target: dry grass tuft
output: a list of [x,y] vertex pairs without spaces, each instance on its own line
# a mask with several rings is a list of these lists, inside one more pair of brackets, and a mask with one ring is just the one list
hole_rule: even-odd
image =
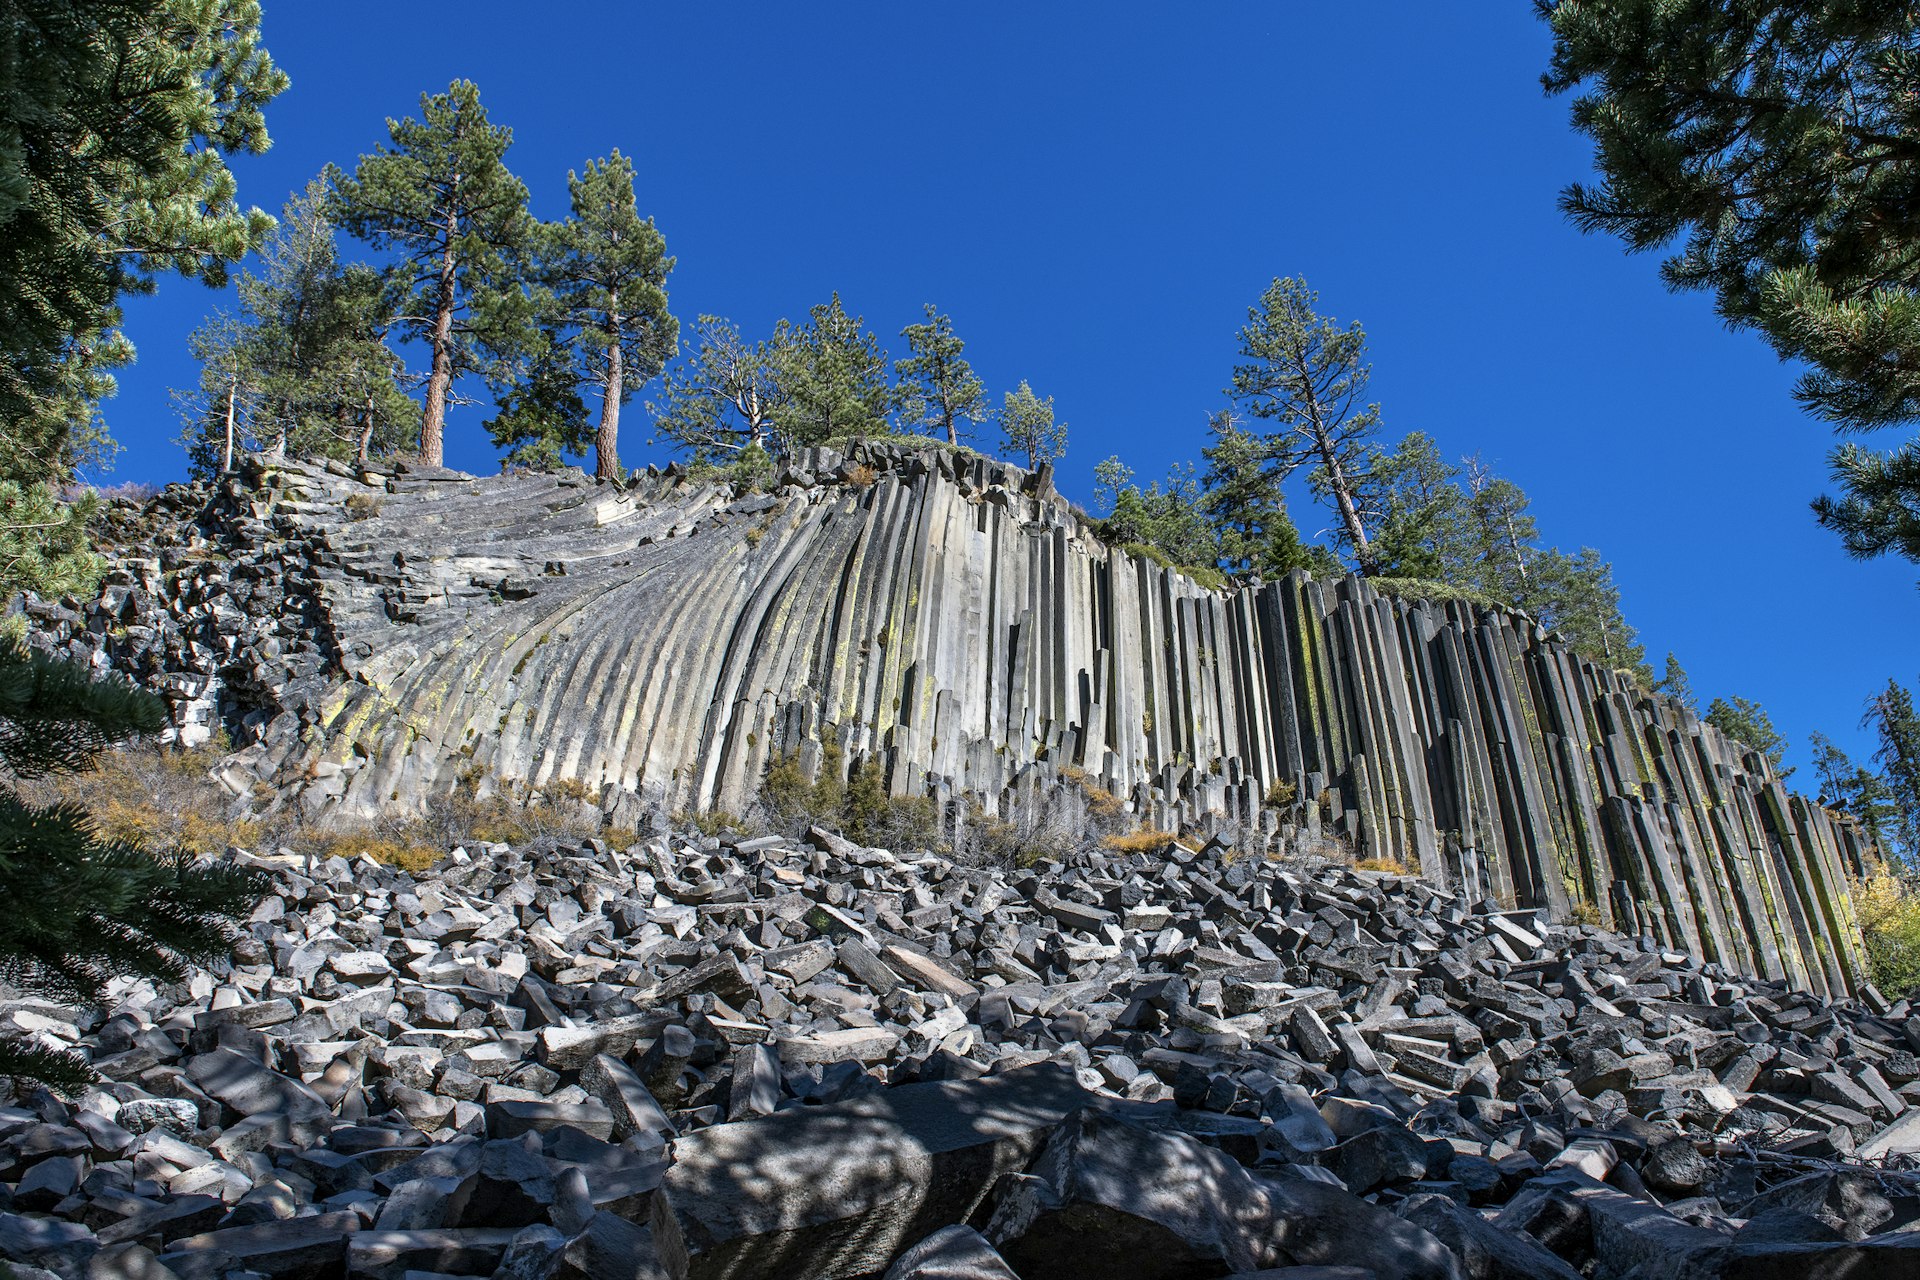
[[1175,837],[1170,833],[1150,827],[1143,827],[1131,832],[1110,834],[1103,837],[1101,843],[1107,849],[1119,852],[1149,852],[1162,850],[1170,843],[1176,843]]
[[1407,876],[1412,873],[1405,864],[1395,859],[1381,858],[1370,858],[1357,861],[1353,865],[1355,870],[1383,873],[1398,876]]

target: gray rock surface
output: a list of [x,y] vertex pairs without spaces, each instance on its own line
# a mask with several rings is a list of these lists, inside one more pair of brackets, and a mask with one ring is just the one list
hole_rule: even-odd
[[[649,810],[743,810],[774,757],[791,752],[810,773],[837,746],[841,768],[877,764],[892,794],[1029,822],[1085,786],[1100,790],[1135,823],[1218,834],[1251,851],[1347,845],[1465,896],[1565,916],[1577,904],[1603,922],[1726,967],[1821,993],[1858,991],[1864,973],[1843,879],[1864,864],[1861,834],[1782,786],[1763,757],[1626,677],[1573,653],[1525,616],[1459,602],[1390,599],[1361,579],[1289,579],[1217,592],[1101,541],[1040,474],[977,456],[863,443],[848,456],[806,452],[766,495],[651,471],[623,489],[570,472],[478,478],[440,470],[254,464],[216,491],[171,489],[148,510],[112,513],[123,554],[95,600],[24,603],[38,643],[134,674],[169,696],[181,738],[201,741],[223,726],[239,749],[225,773],[237,795],[264,781],[322,821],[365,821],[397,808],[418,811],[473,776],[489,788],[574,786],[621,827]],[[1495,946],[1516,963],[1536,958],[1530,930],[1496,927]],[[1103,906],[1065,901],[1063,927],[1097,929]],[[344,983],[378,982],[378,965],[342,959]]]
[[[1919,1028],[1909,1004],[1820,997],[1639,939],[1324,861],[1238,857],[1225,850],[1083,851],[1010,872],[828,840],[714,838],[664,822],[626,848],[595,840],[461,848],[419,875],[362,860],[234,853],[272,881],[228,962],[168,986],[119,982],[99,1009],[0,1000],[0,1023],[70,1044],[102,1077],[73,1099],[28,1089],[0,1102],[0,1259],[70,1280],[123,1273],[209,1280],[493,1275],[505,1280],[878,1276],[909,1258],[908,1275],[1129,1276],[1353,1270],[1382,1280],[1579,1272],[1594,1279],[1901,1274],[1920,1235],[1920,1161],[1902,1137],[1920,1111]],[[342,967],[380,978],[366,987],[340,981]]]

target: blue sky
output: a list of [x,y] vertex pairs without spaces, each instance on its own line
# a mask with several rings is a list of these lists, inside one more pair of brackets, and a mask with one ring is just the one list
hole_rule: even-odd
[[[1628,615],[1655,657],[1677,651],[1702,699],[1736,693],[1762,702],[1806,764],[1806,733],[1820,729],[1861,755],[1860,703],[1891,675],[1912,682],[1920,598],[1912,564],[1850,562],[1805,508],[1824,485],[1827,435],[1791,402],[1793,376],[1755,336],[1724,331],[1705,296],[1667,294],[1651,257],[1628,258],[1615,240],[1580,235],[1555,209],[1557,190],[1588,172],[1591,152],[1537,85],[1550,42],[1524,0],[1468,5],[835,4],[555,4],[267,0],[266,43],[294,83],[270,108],[271,152],[235,163],[243,201],[273,210],[330,161],[345,164],[387,139],[383,123],[458,76],[475,80],[494,119],[516,131],[509,159],[545,218],[564,214],[566,172],[617,147],[637,162],[641,210],[655,217],[679,263],[668,285],[676,314],[721,313],[755,336],[837,291],[891,346],[928,300],[948,312],[995,397],[1027,378],[1071,428],[1061,487],[1087,501],[1095,463],[1118,453],[1146,480],[1199,453],[1207,412],[1221,404],[1245,310],[1274,275],[1305,275],[1329,312],[1367,327],[1387,437],[1425,430],[1452,456],[1478,452],[1527,490],[1547,541],[1597,547],[1614,563]],[[138,356],[107,416],[124,449],[109,480],[167,481],[185,473],[167,388],[193,383],[185,335],[221,299],[195,282],[174,280],[127,308]],[[474,470],[494,469],[480,405],[450,415],[448,462]],[[625,461],[656,460],[637,409],[622,421]],[[1300,497],[1295,513],[1309,534],[1327,522]]]

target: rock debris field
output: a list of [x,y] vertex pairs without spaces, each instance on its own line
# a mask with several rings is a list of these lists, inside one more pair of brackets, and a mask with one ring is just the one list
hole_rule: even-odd
[[1412,879],[1173,847],[1147,855],[1091,852],[1024,870],[981,870],[857,847],[830,834],[722,840],[659,829],[636,846],[474,847],[417,876],[362,860],[251,857],[273,878],[228,967],[175,988],[127,987],[97,1011],[6,1003],[7,1026],[85,1052],[102,1079],[75,1100],[37,1091],[0,1110],[0,1251],[19,1278],[638,1280],[642,1277],[939,1280],[1260,1276],[1349,1280],[1463,1277],[1915,1277],[1920,1264],[1920,1030],[1905,1004],[1831,1002],[1609,933],[1481,907]]

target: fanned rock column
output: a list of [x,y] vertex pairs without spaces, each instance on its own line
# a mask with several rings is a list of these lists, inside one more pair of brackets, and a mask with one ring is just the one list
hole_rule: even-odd
[[1387,598],[1358,577],[1319,582],[1302,575],[1222,593],[1102,543],[1045,477],[975,455],[870,445],[800,457],[768,495],[652,472],[623,490],[572,473],[476,478],[452,472],[293,465],[257,469],[196,515],[199,544],[226,556],[224,572],[191,558],[192,591],[170,591],[164,559],[113,577],[93,612],[29,602],[36,625],[60,643],[175,691],[198,722],[218,714],[244,746],[238,761],[329,821],[418,807],[458,786],[581,784],[601,800],[697,810],[748,806],[773,758],[792,751],[811,769],[837,743],[843,768],[875,759],[895,794],[970,801],[1000,815],[1056,785],[1068,765],[1125,801],[1142,823],[1221,831],[1246,846],[1334,837],[1362,856],[1402,861],[1434,883],[1506,904],[1585,914],[1731,968],[1834,994],[1856,989],[1863,968],[1844,878],[1871,857],[1856,827],[1783,790],[1765,761],[1674,703],[1580,657],[1523,615],[1463,603]]

